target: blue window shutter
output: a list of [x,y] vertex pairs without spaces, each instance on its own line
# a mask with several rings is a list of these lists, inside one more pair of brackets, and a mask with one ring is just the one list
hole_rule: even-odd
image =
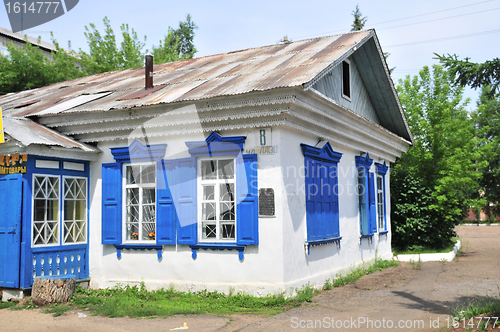
[[319,233],[317,226],[320,222],[318,221],[319,217],[318,205],[320,208],[320,204],[317,200],[318,196],[315,189],[316,183],[314,182],[315,176],[317,169],[317,162],[307,158],[305,158],[306,171],[305,184],[306,203],[307,223],[307,235],[308,241],[311,241],[319,239],[317,237]]
[[330,202],[331,200],[331,215],[332,229],[332,233],[331,237],[340,237],[339,222],[339,209],[338,186],[338,182],[337,165],[333,165],[335,166],[330,166],[330,177],[329,177],[331,189]]
[[378,233],[377,232],[377,225],[376,210],[375,181],[375,177],[374,173],[370,172],[369,173],[369,194],[369,228],[370,234]]
[[159,161],[157,164],[157,208],[156,231],[156,242],[160,245],[175,245],[175,225],[176,217],[174,201],[167,179],[167,173],[170,173],[169,177],[173,178],[172,173],[174,170],[174,161]]
[[[197,212],[196,199],[197,185],[196,158],[188,158],[175,160],[175,168],[173,172],[174,181],[174,198],[177,215],[177,244],[197,244]],[[167,173],[168,181],[170,178]]]
[[258,185],[257,170],[258,166],[256,153],[238,156],[236,164],[236,194],[237,204],[236,211],[237,217],[236,221],[237,225],[237,244],[246,245],[258,245]]
[[122,186],[121,165],[118,163],[102,164],[102,244],[117,244],[121,243],[122,235]]

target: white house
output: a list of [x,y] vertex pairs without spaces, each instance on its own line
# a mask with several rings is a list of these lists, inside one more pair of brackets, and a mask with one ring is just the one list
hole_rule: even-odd
[[0,203],[0,287],[30,288],[35,276],[75,274],[80,281],[89,279],[92,288],[144,281],[149,288],[174,286],[180,289],[240,290],[261,295],[309,283],[320,284],[343,269],[378,257],[391,259],[389,164],[406,151],[413,140],[373,29],[327,37],[285,43],[147,67],[145,84],[144,68],[105,73],[0,97],[7,142],[0,145],[0,175]]

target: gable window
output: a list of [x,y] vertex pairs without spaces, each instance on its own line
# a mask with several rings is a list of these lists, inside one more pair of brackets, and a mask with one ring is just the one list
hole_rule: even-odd
[[156,164],[147,164],[139,165],[131,164],[129,165],[124,165],[124,192],[123,197],[125,198],[124,209],[124,213],[125,241],[154,241],[156,237]]
[[351,96],[351,90],[350,69],[350,64],[349,60],[344,60],[342,63],[342,96],[347,99],[350,100]]
[[33,245],[50,245],[59,244],[59,214],[60,184],[58,176],[39,175],[35,175],[33,180],[34,184],[33,189],[33,230],[32,234],[33,238]]
[[198,169],[200,173],[198,177],[198,192],[200,196],[198,207],[200,232],[200,241],[208,241],[212,242],[225,241],[235,242],[236,238],[236,231],[235,174],[234,159],[222,158],[198,159]]
[[338,179],[337,166],[342,154],[335,152],[327,142],[322,148],[301,144],[305,165],[305,183],[306,205],[307,239],[306,243],[309,245],[316,245],[340,241],[339,217]]
[[388,168],[384,161],[384,164],[376,163],[375,164],[377,172],[377,213],[378,225],[379,233],[387,232],[386,201],[385,200],[385,176]]

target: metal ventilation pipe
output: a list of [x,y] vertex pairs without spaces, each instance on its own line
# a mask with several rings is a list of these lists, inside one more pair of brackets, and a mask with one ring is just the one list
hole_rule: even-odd
[[146,55],[145,58],[145,89],[151,89],[153,86],[153,56],[151,55]]

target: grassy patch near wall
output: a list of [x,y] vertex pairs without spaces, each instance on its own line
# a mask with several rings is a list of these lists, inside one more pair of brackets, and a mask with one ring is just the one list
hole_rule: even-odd
[[400,262],[393,260],[384,260],[376,259],[374,263],[369,265],[362,265],[354,269],[348,273],[344,275],[339,274],[335,279],[327,279],[324,284],[323,289],[330,290],[335,287],[340,287],[345,285],[354,283],[357,280],[364,276],[372,273],[376,271],[380,271],[386,268],[393,266],[398,266]]
[[410,246],[408,249],[400,251],[395,248],[393,248],[393,255],[414,254],[436,253],[447,253],[453,250],[453,248],[457,242],[459,238],[452,238],[450,243],[447,247],[440,249],[426,247],[420,246]]
[[165,317],[178,314],[211,314],[226,315],[236,313],[244,313],[261,314],[271,316],[282,312],[288,309],[299,305],[304,302],[311,302],[314,292],[313,288],[309,285],[297,290],[297,295],[287,298],[283,293],[274,295],[270,294],[264,297],[257,297],[241,293],[227,295],[216,291],[212,292],[206,290],[198,292],[185,292],[177,291],[172,288],[149,291],[142,284],[138,286],[120,286],[110,289],[95,290],[78,288],[71,302],[78,307],[90,310],[93,314],[110,317]]

